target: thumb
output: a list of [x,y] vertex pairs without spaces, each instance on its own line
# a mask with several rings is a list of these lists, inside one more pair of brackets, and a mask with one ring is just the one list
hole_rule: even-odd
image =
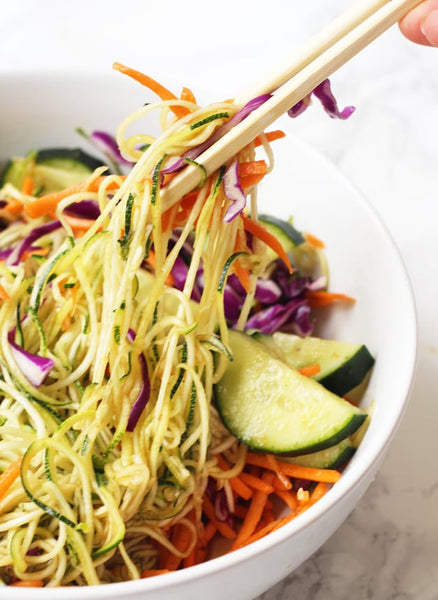
[[430,46],[438,46],[438,0],[425,0],[412,10],[399,22],[399,26],[402,33],[406,38],[415,43]]

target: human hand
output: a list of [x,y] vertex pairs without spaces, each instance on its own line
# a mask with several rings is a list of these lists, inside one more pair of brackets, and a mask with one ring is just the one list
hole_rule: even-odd
[[406,38],[413,42],[424,45],[438,47],[438,0],[425,0],[408,13],[399,23],[400,30]]

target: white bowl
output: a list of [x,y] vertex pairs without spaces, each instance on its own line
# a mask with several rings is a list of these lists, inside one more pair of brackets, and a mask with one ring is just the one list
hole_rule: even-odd
[[[206,596],[211,600],[221,600],[225,597],[240,600],[254,598],[292,572],[328,539],[353,509],[374,478],[405,409],[415,367],[416,351],[416,324],[414,304],[409,281],[398,252],[388,232],[369,205],[329,162],[289,134],[288,138],[275,142],[276,168],[260,188],[261,210],[284,217],[293,215],[298,228],[310,231],[325,241],[331,273],[331,289],[355,296],[357,301],[353,308],[332,310],[324,329],[327,336],[367,343],[377,360],[363,405],[374,403],[373,417],[363,442],[338,483],[318,502],[294,521],[250,546],[180,572],[144,580],[95,587],[52,589],[1,588],[1,600],[57,600],[62,592],[62,600],[137,600],[158,597],[162,600],[182,600]],[[58,145],[82,145],[74,128],[114,130],[121,118],[151,98],[140,86],[115,73],[106,77],[29,73],[18,76],[2,76],[2,108],[0,118],[0,160],[32,149]],[[292,127],[286,119],[280,125],[289,132]]]

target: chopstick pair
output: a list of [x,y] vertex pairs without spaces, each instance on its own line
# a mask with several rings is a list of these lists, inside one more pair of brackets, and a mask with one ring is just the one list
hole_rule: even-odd
[[[227,163],[235,154],[251,142],[278,118],[305,97],[318,85],[403,17],[407,12],[418,4],[420,0],[361,0],[339,16],[327,27],[313,37],[286,62],[250,87],[234,100],[237,105],[242,106],[253,98],[263,94],[273,94],[270,98],[229,131],[196,159],[202,165],[208,175]],[[197,166],[189,165],[162,190],[164,210],[170,207],[184,195],[196,187],[201,181],[201,171]]]

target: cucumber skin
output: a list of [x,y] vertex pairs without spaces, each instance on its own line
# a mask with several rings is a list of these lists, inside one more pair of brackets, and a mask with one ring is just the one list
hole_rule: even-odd
[[366,346],[361,346],[356,354],[346,363],[331,373],[318,380],[327,389],[340,396],[345,395],[360,384],[372,368],[374,366],[375,360],[368,350]]

